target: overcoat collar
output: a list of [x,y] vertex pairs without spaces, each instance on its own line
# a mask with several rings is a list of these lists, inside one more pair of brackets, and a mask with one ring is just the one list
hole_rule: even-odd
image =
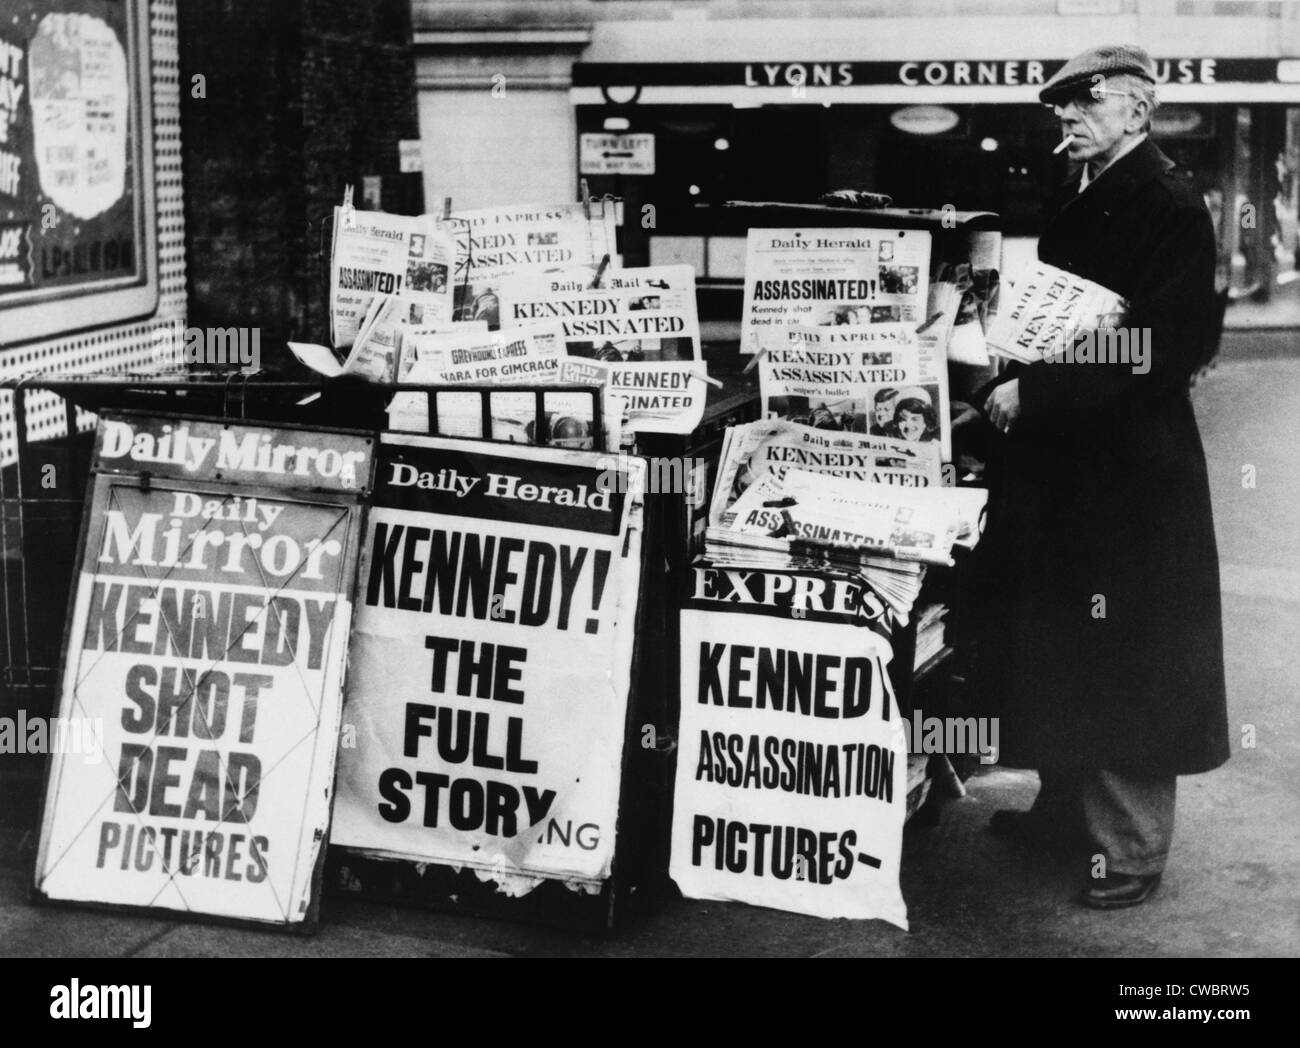
[[1079,172],[1058,189],[1057,211],[1096,208],[1109,211],[1149,182],[1159,177],[1176,165],[1148,138],[1128,153],[1121,157],[1094,179],[1082,193],[1078,192]]

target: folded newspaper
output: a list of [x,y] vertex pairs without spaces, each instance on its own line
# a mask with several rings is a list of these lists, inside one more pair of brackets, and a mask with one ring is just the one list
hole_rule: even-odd
[[705,552],[710,559],[735,565],[768,566],[819,564],[858,571],[881,596],[899,620],[905,622],[922,583],[925,564],[951,564],[954,545],[973,547],[979,538],[987,493],[984,489],[940,487],[920,488],[868,482],[775,464],[751,483],[706,532]]
[[1076,336],[1085,330],[1118,327],[1128,310],[1128,303],[1114,291],[1055,266],[1041,263],[1015,283],[1010,293],[1002,296],[1000,310],[989,325],[986,340],[991,351],[1023,363],[1034,363],[1047,357],[1059,356],[1072,347]]
[[330,304],[331,340],[334,348],[352,347],[376,295],[402,295],[418,308],[422,322],[452,321],[453,313],[453,269],[456,257],[456,243],[451,231],[432,216],[405,216],[373,211],[359,211],[348,205],[335,208],[330,273]]
[[785,466],[861,481],[911,487],[940,486],[941,476],[937,444],[913,443],[894,438],[847,431],[831,431],[780,419],[770,419],[728,428],[724,435],[709,517],[710,524],[730,524],[732,505],[755,480],[776,466]]

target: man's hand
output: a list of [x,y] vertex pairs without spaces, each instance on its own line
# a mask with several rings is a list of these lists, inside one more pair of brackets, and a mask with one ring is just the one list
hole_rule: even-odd
[[995,387],[985,402],[984,408],[992,424],[1003,433],[1008,433],[1018,420],[1020,413],[1020,403],[1018,379],[1013,379]]

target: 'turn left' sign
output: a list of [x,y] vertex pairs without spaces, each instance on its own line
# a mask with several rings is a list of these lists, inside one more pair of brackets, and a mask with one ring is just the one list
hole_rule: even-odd
[[319,868],[328,829],[363,497],[370,484],[372,441],[361,435],[178,419],[125,417],[101,419],[75,592],[66,635],[59,717],[96,722],[101,750],[52,757],[35,875],[37,892],[51,900],[147,907],[286,925],[314,921]]

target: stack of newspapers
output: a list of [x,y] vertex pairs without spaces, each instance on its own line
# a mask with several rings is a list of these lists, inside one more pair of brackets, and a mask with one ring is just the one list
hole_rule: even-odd
[[712,563],[775,569],[845,569],[855,571],[881,596],[898,622],[906,623],[923,581],[926,564],[951,564],[954,545],[973,547],[978,540],[987,493],[984,489],[942,487],[938,482],[938,463],[921,461],[934,453],[924,446],[859,434],[825,431],[778,420],[733,427],[725,439],[706,532],[705,554]]

